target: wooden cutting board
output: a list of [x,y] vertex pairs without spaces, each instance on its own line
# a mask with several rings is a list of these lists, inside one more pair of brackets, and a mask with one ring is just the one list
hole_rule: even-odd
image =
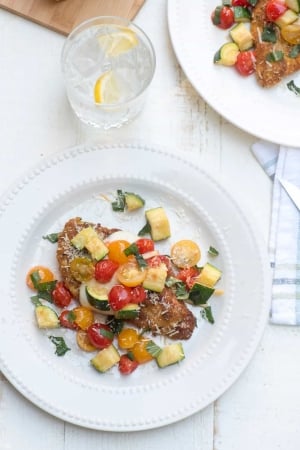
[[146,0],[65,0],[61,1],[51,0],[0,0],[0,7],[53,30],[66,35],[79,23],[94,16],[109,15],[119,16],[130,19],[133,19]]

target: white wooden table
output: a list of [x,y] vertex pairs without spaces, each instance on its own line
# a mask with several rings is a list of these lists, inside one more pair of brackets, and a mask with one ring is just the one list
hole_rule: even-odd
[[[259,232],[267,243],[271,200],[271,183],[252,155],[250,148],[256,138],[238,129],[223,119],[206,104],[193,89],[176,60],[168,34],[166,0],[148,0],[135,20],[151,37],[157,53],[157,68],[145,111],[135,122],[121,129],[103,133],[85,128],[74,119],[66,99],[60,68],[60,55],[64,37],[4,11],[0,9],[0,112],[1,140],[0,163],[0,191],[5,190],[23,171],[52,153],[76,144],[96,142],[141,142],[173,148],[187,155],[194,155],[205,169],[219,179],[238,198],[247,214],[253,215]],[[94,450],[99,449],[130,450],[134,449],[153,450],[169,449],[178,450],[249,450],[253,448],[267,450],[298,450],[300,445],[300,329],[267,325],[265,333],[254,357],[237,382],[220,398],[204,410],[178,423],[155,430],[125,433],[113,433],[87,430],[64,422],[47,414],[22,397],[0,373],[0,450]],[[1,302],[9,301],[1,297]]]

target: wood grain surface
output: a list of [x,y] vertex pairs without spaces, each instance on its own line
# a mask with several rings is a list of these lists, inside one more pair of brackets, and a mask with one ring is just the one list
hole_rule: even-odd
[[0,7],[8,10],[11,12],[65,35],[69,34],[72,29],[81,22],[94,16],[111,15],[124,17],[129,19],[133,19],[145,1],[145,0],[77,0],[64,0],[60,1],[50,0],[0,0]]

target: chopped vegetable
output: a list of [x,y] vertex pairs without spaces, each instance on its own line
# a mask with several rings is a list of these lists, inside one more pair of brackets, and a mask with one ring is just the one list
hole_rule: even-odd
[[65,355],[66,352],[71,350],[72,349],[68,348],[63,337],[51,336],[49,336],[49,338],[56,348],[55,353],[57,356],[61,356]]

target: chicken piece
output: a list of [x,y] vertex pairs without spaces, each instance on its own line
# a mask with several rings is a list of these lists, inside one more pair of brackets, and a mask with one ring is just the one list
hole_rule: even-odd
[[146,300],[140,304],[140,309],[138,317],[132,321],[137,327],[151,332],[154,336],[158,335],[162,335],[172,339],[186,340],[190,338],[196,326],[196,318],[188,308],[184,302],[177,299],[171,288],[165,288],[161,293],[149,292]]
[[69,220],[65,225],[63,230],[59,235],[56,255],[61,275],[66,286],[70,291],[75,299],[79,299],[79,292],[80,282],[73,278],[70,269],[70,264],[73,259],[77,257],[87,256],[87,252],[85,249],[81,250],[76,249],[72,244],[71,241],[82,229],[92,226],[96,231],[101,239],[104,239],[117,230],[118,229],[111,229],[104,227],[99,224],[95,224],[83,221],[82,221],[80,217],[76,217]]
[[[271,87],[277,84],[285,77],[295,72],[300,69],[300,55],[294,58],[288,57],[293,46],[284,40],[281,35],[279,27],[275,27],[277,39],[276,43],[266,42],[262,41],[261,36],[264,28],[268,23],[268,22],[265,12],[265,8],[268,0],[258,0],[258,1],[252,12],[251,31],[255,45],[256,71],[256,77],[259,84],[263,87]],[[267,60],[267,55],[278,51],[283,51],[284,56],[282,60],[271,62]]]

